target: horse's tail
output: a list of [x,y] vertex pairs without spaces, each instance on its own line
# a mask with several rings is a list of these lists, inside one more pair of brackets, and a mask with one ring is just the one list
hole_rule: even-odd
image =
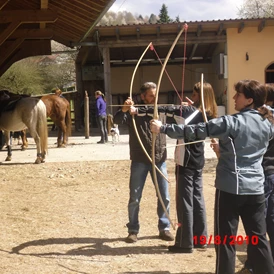
[[40,135],[41,150],[42,154],[44,154],[48,153],[48,135],[47,118],[46,107],[43,101],[39,100],[38,107],[38,121],[37,130],[39,137]]
[[67,136],[71,136],[71,114],[70,103],[68,102],[66,110],[65,122],[66,126]]

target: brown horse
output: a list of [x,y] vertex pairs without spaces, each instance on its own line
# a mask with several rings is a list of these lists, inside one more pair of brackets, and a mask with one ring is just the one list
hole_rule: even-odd
[[68,138],[71,134],[71,122],[70,107],[70,103],[63,97],[53,94],[49,94],[51,95],[46,95],[41,98],[41,99],[44,103],[46,105],[47,113],[47,117],[50,117],[54,123],[58,126],[58,130],[57,147],[65,147],[67,143]]

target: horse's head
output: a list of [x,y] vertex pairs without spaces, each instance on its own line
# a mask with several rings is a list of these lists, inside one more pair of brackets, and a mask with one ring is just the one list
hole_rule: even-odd
[[0,90],[0,101],[3,101],[8,99],[11,97],[8,95],[8,91],[6,90]]
[[62,92],[61,90],[57,88],[55,91],[55,95],[59,96],[63,93]]

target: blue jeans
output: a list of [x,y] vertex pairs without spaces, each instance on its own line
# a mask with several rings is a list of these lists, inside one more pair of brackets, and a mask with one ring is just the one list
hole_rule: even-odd
[[[150,172],[152,178],[152,165],[144,163],[132,161],[131,164],[131,170],[129,187],[130,189],[130,196],[128,206],[129,223],[127,225],[129,234],[130,232],[138,233],[140,227],[138,215],[139,215],[139,208],[143,190],[147,176],[148,172]],[[157,174],[157,179],[162,199],[169,214],[170,200],[168,187],[168,183],[156,170]],[[157,208],[157,212],[159,220],[158,223],[158,227],[159,231],[165,230],[169,230],[170,223],[165,213],[158,198]],[[166,177],[167,176],[166,163],[164,162],[156,165]]]

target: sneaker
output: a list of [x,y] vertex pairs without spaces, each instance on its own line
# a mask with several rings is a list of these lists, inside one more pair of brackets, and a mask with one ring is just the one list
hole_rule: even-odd
[[193,253],[193,249],[191,248],[184,248],[174,245],[172,246],[168,246],[168,250],[173,253]]
[[130,232],[125,240],[126,243],[133,243],[137,242],[138,238],[137,237],[137,233],[135,233],[131,232],[131,234]]
[[160,230],[159,237],[160,239],[166,241],[173,241],[174,239],[173,235],[171,234],[169,230],[162,230],[161,232]]

